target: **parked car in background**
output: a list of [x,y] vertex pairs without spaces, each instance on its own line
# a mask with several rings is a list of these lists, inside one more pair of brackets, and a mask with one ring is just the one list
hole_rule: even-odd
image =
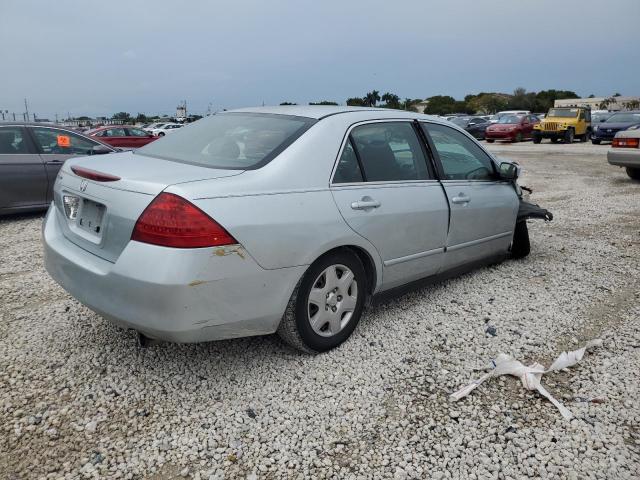
[[485,134],[485,138],[487,142],[492,143],[497,140],[504,140],[514,142],[519,142],[533,138],[533,127],[539,123],[538,117],[528,114],[523,115],[510,115],[502,116],[497,123],[490,124],[486,129]]
[[52,201],[53,187],[58,171],[66,160],[73,157],[107,153],[117,150],[96,140],[66,128],[42,124],[14,123],[1,123],[0,128],[0,215],[24,211],[33,211],[47,208]]
[[627,111],[614,113],[604,120],[593,126],[592,133],[592,144],[599,144],[604,141],[612,141],[618,132],[640,124],[640,111]]
[[509,110],[507,111],[501,111],[492,116],[491,123],[497,123],[499,122],[501,118],[514,115],[529,115],[531,112],[527,110]]
[[155,129],[164,126],[167,122],[162,123],[162,122],[158,123],[152,123],[145,125],[147,126],[142,127],[144,130],[150,132]]
[[181,342],[196,342],[278,332],[287,343],[308,352],[326,351],[350,337],[370,296],[425,277],[436,278],[510,256],[523,257],[529,253],[529,239],[517,182],[518,167],[510,162],[498,163],[479,143],[455,125],[413,112],[342,107],[298,106],[245,109],[212,115],[139,150],[119,153],[111,158],[84,158],[64,165],[55,186],[55,203],[44,222],[45,266],[53,278],[77,299],[116,324],[142,332],[139,339],[152,338]]
[[607,159],[610,164],[625,168],[629,177],[636,180],[640,180],[640,126],[635,126],[618,132],[613,139],[611,148],[607,151]]
[[153,134],[137,127],[120,125],[111,125],[97,128],[86,132],[86,134],[112,146],[123,148],[139,148],[157,139]]
[[471,116],[469,117],[458,117],[451,119],[451,122],[465,130],[477,139],[481,140],[485,138],[485,131],[490,124],[487,120],[481,117],[475,116]]
[[183,124],[173,123],[168,123],[153,129],[150,132],[154,135],[159,137],[164,136],[167,134],[172,133],[176,131],[184,126]]
[[587,107],[564,107],[560,108],[551,108],[543,120],[538,123],[534,126],[533,138],[533,142],[539,144],[543,138],[549,138],[553,144],[562,139],[566,143],[572,143],[575,138],[579,138],[581,142],[586,142],[589,138],[591,134],[591,110]]

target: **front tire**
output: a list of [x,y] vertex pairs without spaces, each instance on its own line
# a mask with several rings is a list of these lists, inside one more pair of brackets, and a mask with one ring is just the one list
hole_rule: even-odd
[[336,347],[345,341],[351,334],[359,322],[364,306],[364,301],[367,294],[367,282],[366,273],[360,259],[355,255],[347,251],[339,251],[325,255],[311,265],[294,290],[282,320],[277,331],[278,335],[288,344],[295,348],[308,353],[317,353],[326,351]]
[[535,134],[533,136],[533,143],[536,144],[540,144],[542,140],[542,139],[541,135]]
[[525,258],[530,252],[530,240],[526,220],[522,220],[517,222],[515,227],[511,253],[512,258],[517,259]]
[[494,139],[489,139],[485,138],[485,141],[488,143],[494,143]]
[[597,139],[592,139],[592,144],[596,145],[600,145],[601,144],[601,140]]
[[520,132],[518,132],[515,137],[514,141],[518,143],[522,142],[523,140],[523,134]]
[[573,143],[574,139],[574,130],[570,128],[566,130],[564,136],[564,143],[569,144]]
[[636,180],[640,180],[640,169],[636,168],[626,167],[626,172],[628,176],[632,179]]

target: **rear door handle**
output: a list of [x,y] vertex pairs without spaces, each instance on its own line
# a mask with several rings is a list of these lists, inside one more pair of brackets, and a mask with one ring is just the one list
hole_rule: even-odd
[[64,160],[54,159],[53,160],[47,161],[46,164],[53,165],[63,164],[64,162]]
[[351,208],[355,210],[365,210],[373,208],[377,208],[381,206],[381,202],[367,198],[363,198],[362,200],[353,202],[351,204]]
[[467,196],[462,193],[461,193],[456,196],[452,198],[452,203],[457,204],[466,204],[470,202],[471,201],[470,197]]

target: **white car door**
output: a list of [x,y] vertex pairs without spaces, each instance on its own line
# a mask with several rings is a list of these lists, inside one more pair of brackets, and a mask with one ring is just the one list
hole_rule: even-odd
[[442,265],[449,215],[447,201],[441,186],[428,166],[424,149],[412,121],[395,121],[371,122],[354,127],[347,137],[334,173],[331,189],[335,200],[343,217],[353,230],[367,239],[376,247],[383,261],[383,289],[390,288],[427,276],[438,273]]
[[447,196],[451,210],[451,219],[446,243],[445,268],[449,269],[478,260],[507,252],[512,241],[519,205],[519,199],[512,185],[508,182],[499,180],[496,167],[492,159],[477,143],[464,133],[452,127],[433,123],[421,122],[437,162],[443,186]]

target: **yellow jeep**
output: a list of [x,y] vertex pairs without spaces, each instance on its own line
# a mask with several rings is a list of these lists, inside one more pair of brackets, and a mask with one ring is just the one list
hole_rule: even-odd
[[540,143],[543,138],[549,138],[553,144],[560,139],[567,143],[572,143],[575,138],[579,138],[581,142],[585,142],[589,139],[591,132],[591,110],[587,107],[558,107],[551,108],[545,118],[539,123],[534,125],[533,138],[533,143]]

